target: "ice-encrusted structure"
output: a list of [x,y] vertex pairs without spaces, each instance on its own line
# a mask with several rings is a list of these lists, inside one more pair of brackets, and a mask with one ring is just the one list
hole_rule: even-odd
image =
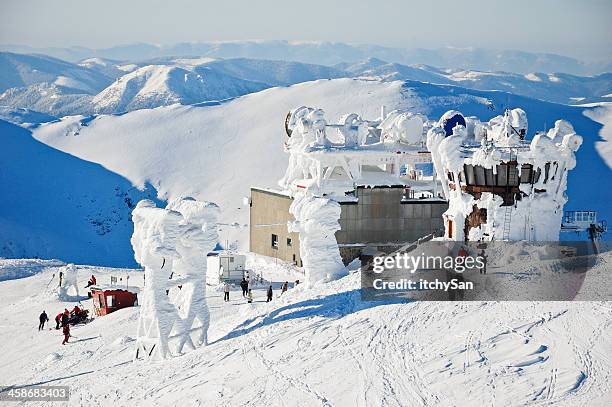
[[134,233],[131,240],[136,259],[145,269],[145,286],[141,293],[141,308],[137,336],[137,357],[160,359],[183,352],[185,345],[193,349],[197,346],[207,343],[207,331],[209,323],[209,315],[205,299],[206,265],[206,254],[213,249],[217,241],[216,221],[218,208],[215,204],[195,201],[192,197],[171,202],[166,209],[157,208],[151,200],[141,200],[133,211]]
[[[289,137],[285,144],[286,150],[289,154],[289,163],[285,175],[279,182],[280,187],[286,191],[291,190],[294,194],[303,188],[318,196],[327,195],[343,196],[347,192],[354,190],[356,185],[397,185],[407,183],[400,176],[400,170],[415,171],[415,163],[431,163],[430,153],[424,148],[427,121],[424,116],[396,110],[387,113],[383,110],[380,117],[374,120],[366,120],[354,113],[342,116],[339,123],[333,124],[328,123],[322,110],[303,106],[290,112],[285,123],[286,131]],[[327,133],[328,129],[335,129],[338,133],[333,137]]]
[[166,208],[180,212],[186,227],[181,237],[177,250],[180,256],[173,264],[173,280],[181,283],[180,289],[174,291],[171,299],[178,309],[183,332],[192,332],[196,337],[196,344],[194,344],[190,335],[183,335],[177,345],[177,352],[181,352],[186,344],[193,349],[197,345],[204,345],[208,343],[207,335],[210,319],[205,297],[207,272],[207,260],[206,255],[213,250],[218,240],[217,221],[219,209],[215,203],[196,201],[193,197],[171,201]]
[[[61,300],[68,301],[72,300],[72,297],[78,299],[79,295],[79,290],[77,278],[77,267],[73,264],[68,264],[61,269],[62,276],[60,284],[57,291],[58,298]],[[73,293],[71,296],[70,292],[71,288]]]
[[306,282],[308,286],[321,282],[329,281],[340,277],[344,274],[345,268],[340,255],[335,235],[336,231],[340,230],[339,220],[341,212],[340,205],[335,201],[329,199],[317,197],[305,192],[295,195],[289,211],[296,220],[289,223],[288,228],[289,232],[298,232],[300,237],[300,252],[305,272]]
[[554,128],[545,133],[537,133],[530,142],[525,140],[528,127],[527,117],[523,109],[512,109],[484,124],[474,118],[466,118],[465,125],[458,124],[449,131],[442,120],[427,132],[427,147],[432,153],[432,159],[445,195],[449,201],[449,208],[444,214],[446,238],[467,241],[490,240],[558,241],[563,209],[566,202],[567,175],[576,165],[575,153],[582,143],[582,138],[576,134],[571,124],[563,120],[556,121]]
[[[383,107],[380,117],[373,120],[366,120],[354,113],[341,116],[339,123],[329,124],[321,109],[302,106],[290,112],[284,125],[288,136],[285,146],[290,155],[289,164],[284,177],[279,182],[283,193],[294,198],[289,211],[296,220],[288,225],[289,232],[299,232],[300,254],[306,274],[306,280],[310,285],[340,277],[345,271],[335,234],[340,228],[339,219],[341,215],[340,201],[355,200],[355,191],[357,187],[396,186],[414,187],[431,196],[436,196],[435,183],[421,180],[417,176],[415,163],[431,163],[430,153],[425,149],[426,128],[429,124],[424,116],[396,110],[387,113]],[[335,130],[335,136],[327,132],[331,129]],[[414,177],[406,177],[406,173],[411,173]]]

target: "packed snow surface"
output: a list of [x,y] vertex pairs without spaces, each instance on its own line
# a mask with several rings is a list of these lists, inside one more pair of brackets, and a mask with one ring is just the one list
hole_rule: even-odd
[[[0,338],[4,350],[0,372],[2,384],[70,385],[71,397],[69,405],[149,405],[172,406],[180,404],[214,406],[265,405],[274,406],[361,406],[518,405],[608,406],[612,390],[612,310],[606,302],[487,302],[460,303],[436,302],[390,303],[361,301],[359,272],[309,290],[302,283],[280,296],[279,283],[297,278],[259,257],[248,266],[258,271],[275,269],[273,302],[266,304],[264,289],[255,289],[255,302],[249,305],[237,289],[232,290],[229,303],[224,303],[217,287],[208,287],[206,293],[211,315],[208,346],[162,362],[134,361],[139,307],[124,309],[73,329],[69,344],[62,346],[60,330],[37,331],[38,315],[44,308],[51,319],[62,309],[74,307],[74,303],[61,302],[45,288],[61,266],[30,260],[0,260],[0,275],[20,267],[38,267],[40,272],[30,277],[0,282]],[[129,277],[129,285],[143,286],[143,271],[77,266],[79,281],[85,281],[93,272],[100,283],[108,283],[110,276]],[[611,259],[608,251],[592,272],[600,274],[609,271]],[[91,311],[91,300],[82,300],[82,305]]]

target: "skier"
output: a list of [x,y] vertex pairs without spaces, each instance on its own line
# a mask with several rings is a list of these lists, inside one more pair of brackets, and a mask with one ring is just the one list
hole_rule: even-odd
[[78,316],[80,314],[81,310],[78,306],[79,305],[75,305],[75,306],[72,311],[71,314],[71,315]]
[[64,345],[69,342],[68,341],[70,336],[70,328],[68,323],[66,323],[63,327],[63,332],[64,338],[62,344],[63,345]]
[[230,294],[230,285],[226,282],[225,281],[224,288],[224,301],[230,301],[229,292]]
[[281,291],[281,295],[287,291],[288,289],[288,281],[284,282],[286,283],[283,283]]
[[272,285],[269,285],[267,292],[267,298],[266,302],[268,302],[272,301],[273,296],[273,292]]
[[45,311],[43,310],[39,317],[39,327],[38,329],[39,331],[44,329],[44,324],[49,321],[48,317]]
[[253,297],[252,290],[250,289],[248,289],[247,297],[248,301],[248,303],[252,303],[253,301]]
[[242,292],[243,298],[247,296],[246,295],[248,291],[248,284],[247,280],[243,277],[242,281],[241,281],[240,285],[242,289]]
[[56,330],[59,330],[60,326],[60,324],[62,320],[63,313],[61,311],[55,318],[56,326]]

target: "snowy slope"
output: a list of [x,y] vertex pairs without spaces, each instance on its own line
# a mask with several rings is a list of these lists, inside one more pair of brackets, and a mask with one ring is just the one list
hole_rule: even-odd
[[93,98],[92,102],[94,112],[109,113],[163,106],[177,103],[184,104],[192,104],[206,101],[227,99],[260,90],[268,86],[261,84],[238,79],[206,68],[193,72],[178,67],[150,65],[138,69],[123,76]]
[[94,94],[98,92],[110,83],[111,79],[103,74],[69,62],[43,55],[24,55],[5,52],[0,52],[0,93],[12,87],[23,87],[44,82],[80,91],[82,93]]
[[92,57],[94,58],[87,58],[82,60],[77,63],[80,66],[99,73],[109,78],[115,79],[125,74],[125,70],[120,67],[124,65],[121,61],[101,58]]
[[92,112],[91,105],[92,95],[74,89],[65,87],[52,83],[42,82],[25,87],[11,88],[0,94],[0,104],[16,108],[24,108],[42,112],[56,116],[61,116],[75,114],[88,114]]
[[344,64],[338,65],[354,76],[380,78],[386,80],[409,80],[443,84],[455,84],[462,87],[483,90],[499,90],[557,103],[572,104],[605,101],[605,96],[612,88],[612,74],[608,73],[595,76],[584,77],[559,73],[534,73],[522,74],[496,71],[492,72],[470,70],[448,69],[442,69],[422,65],[408,66],[395,63],[389,63],[375,59],[369,59],[356,64]]
[[520,106],[528,113],[530,135],[561,118],[569,120],[585,140],[578,154],[578,167],[570,173],[568,210],[598,210],[601,219],[612,219],[609,203],[612,197],[609,189],[597,187],[601,179],[608,179],[612,174],[597,144],[603,141],[599,134],[602,125],[582,114],[594,108],[563,106],[498,92],[475,91],[456,87],[425,84],[418,82],[382,82],[339,79],[310,82],[285,88],[276,88],[241,97],[230,102],[214,106],[175,106],[131,112],[120,116],[99,116],[91,119],[83,126],[79,117],[66,117],[59,122],[42,125],[33,131],[37,140],[85,160],[99,163],[137,185],[152,184],[164,199],[185,195],[216,202],[222,207],[222,222],[228,224],[236,222],[243,226],[222,232],[222,241],[238,239],[243,249],[247,248],[248,228],[248,208],[242,206],[242,197],[248,196],[250,186],[274,186],[285,172],[288,156],[283,151],[283,120],[288,110],[302,104],[323,107],[332,121],[347,112],[357,112],[367,117],[377,117],[382,103],[390,109],[404,108],[436,118],[452,108],[485,120],[502,113],[507,106]]
[[133,255],[129,242],[133,229],[131,221],[131,210],[140,199],[150,196],[150,192],[140,192],[122,177],[109,171],[97,164],[91,163],[52,148],[34,139],[29,131],[21,127],[0,120],[0,143],[2,150],[0,157],[0,190],[2,194],[0,201],[0,257],[21,257],[60,258],[65,260],[110,265],[134,265]]
[[216,60],[206,63],[206,67],[216,70],[241,79],[265,83],[271,86],[285,86],[320,79],[331,79],[345,77],[347,76],[346,72],[326,66],[285,61],[239,58],[234,59]]
[[[58,264],[24,260],[0,262],[0,275],[24,276],[36,272],[32,277],[0,282],[0,339],[6,351],[0,363],[0,381],[9,384],[70,385],[70,406],[86,404],[98,405],[299,406],[511,406],[534,405],[576,406],[608,406],[611,392],[612,311],[606,302],[423,302],[403,303],[361,302],[359,273],[310,291],[301,285],[278,298],[279,282],[294,277],[278,274],[274,280],[275,300],[265,304],[263,290],[255,290],[255,303],[247,304],[236,290],[231,293],[229,303],[222,302],[220,293],[209,286],[206,297],[211,312],[210,345],[164,362],[133,362],[139,307],[124,309],[73,329],[69,345],[61,346],[61,333],[54,330],[36,331],[38,315],[44,308],[52,319],[57,312],[75,305],[59,301],[51,290],[57,283]],[[111,276],[129,279],[130,286],[142,286],[142,271],[79,266],[79,284],[95,272],[99,283],[108,284]],[[608,252],[588,275],[604,276],[612,260]],[[91,300],[82,300],[82,305],[92,311]]]
[[0,119],[12,123],[22,125],[35,125],[52,121],[58,119],[56,117],[29,109],[21,108],[14,108],[7,106],[0,106]]

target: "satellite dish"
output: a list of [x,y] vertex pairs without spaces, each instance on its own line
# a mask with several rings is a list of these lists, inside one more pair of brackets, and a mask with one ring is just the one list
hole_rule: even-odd
[[445,113],[441,118],[439,122],[440,127],[444,129],[446,137],[453,135],[453,129],[458,125],[462,126],[467,128],[465,119],[461,113],[457,111],[452,110]]

